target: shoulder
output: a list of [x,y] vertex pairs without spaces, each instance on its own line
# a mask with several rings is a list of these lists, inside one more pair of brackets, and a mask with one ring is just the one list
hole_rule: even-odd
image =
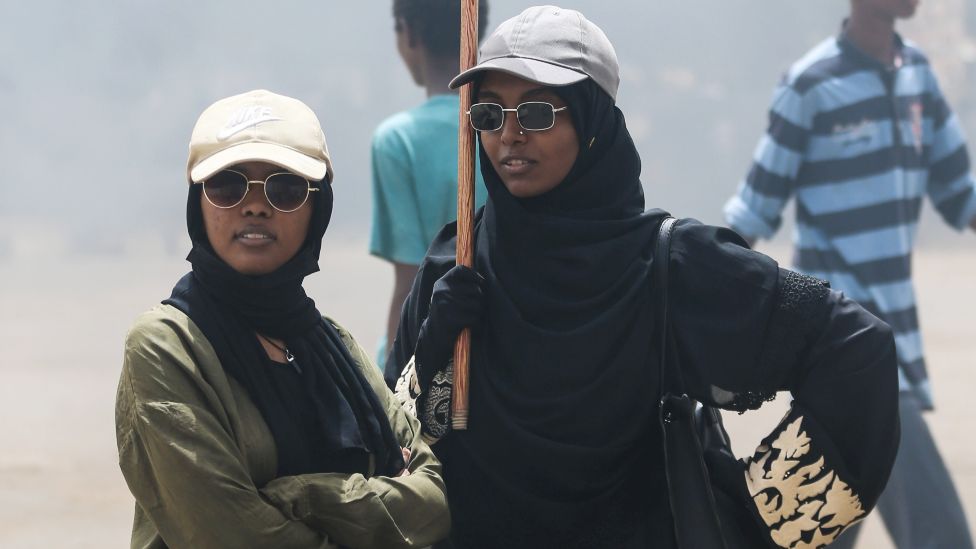
[[411,137],[415,121],[410,111],[402,111],[387,118],[381,122],[374,132],[372,139],[372,149],[374,156],[391,156],[404,157],[408,154]]
[[161,305],[156,306],[140,315],[134,322],[127,333],[125,341],[125,352],[127,357],[133,354],[161,353],[167,350],[171,352],[177,348],[184,347],[195,341],[204,340],[202,332],[197,328],[185,313],[170,305]]
[[[428,259],[433,262],[443,262],[448,256],[453,262],[455,258],[457,235],[457,220],[446,223],[436,234],[427,253]],[[480,206],[475,210],[473,223],[475,234],[484,229],[484,213],[486,206]]]
[[374,147],[382,147],[403,146],[418,140],[422,143],[432,136],[441,136],[445,134],[445,130],[450,129],[457,130],[459,102],[456,96],[436,96],[413,108],[392,115],[381,122],[375,131],[373,139]]
[[[435,281],[457,264],[457,221],[451,221],[443,226],[434,237],[420,265],[416,279],[420,282],[420,286],[430,289]],[[480,231],[483,221],[484,206],[476,211],[474,220],[475,232]]]
[[127,345],[132,344],[145,344],[151,342],[160,342],[177,335],[200,331],[186,314],[171,305],[159,304],[139,315],[133,323],[128,332],[126,338]]
[[775,287],[778,273],[778,265],[775,260],[761,253],[752,250],[739,234],[729,228],[706,225],[694,219],[687,218],[679,220],[675,227],[672,245],[671,261],[679,271],[693,278],[703,278],[732,280],[768,289]]
[[418,146],[422,145],[423,141],[420,131],[423,125],[418,119],[416,109],[397,113],[387,118],[376,128],[372,140],[371,149],[374,168],[383,167],[394,168],[398,170],[406,169],[414,164]]
[[787,72],[783,75],[782,85],[791,89],[800,95],[804,95],[819,84],[830,79],[854,70],[855,66],[844,54],[836,37],[829,37],[818,44],[791,65]]
[[930,65],[929,59],[916,43],[910,40],[902,40],[902,52],[903,63],[910,65],[919,65],[928,68]]
[[358,343],[353,336],[350,331],[341,324],[335,319],[327,315],[323,315],[323,320],[334,328],[347,348],[351,351],[359,347]]
[[925,91],[939,98],[943,97],[937,76],[934,71],[927,56],[914,42],[907,40],[903,40],[901,49],[903,68],[911,72],[915,78],[919,79],[924,83]]
[[337,321],[329,316],[323,315],[324,321],[334,328],[338,334],[343,344],[350,353],[355,363],[355,366],[363,372],[371,382],[370,375],[379,372],[378,368],[370,356],[355,339],[351,332]]
[[167,390],[167,381],[180,377],[204,378],[201,370],[211,363],[219,367],[216,353],[202,332],[185,313],[170,305],[158,305],[137,318],[126,335],[123,360],[123,380],[128,381],[129,386],[135,396],[147,396],[154,392],[154,387]]
[[374,142],[383,142],[399,135],[403,132],[405,128],[409,128],[413,123],[413,117],[410,110],[396,113],[386,118],[379,124],[374,132]]
[[386,118],[379,124],[374,132],[373,140],[374,146],[385,146],[402,144],[408,141],[417,134],[426,131],[429,125],[442,119],[446,122],[456,124],[457,106],[449,109],[443,107],[442,101],[430,100],[413,108],[396,113]]

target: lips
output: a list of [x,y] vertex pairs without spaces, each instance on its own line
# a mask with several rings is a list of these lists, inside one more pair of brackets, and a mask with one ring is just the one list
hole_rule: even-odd
[[502,158],[500,162],[500,165],[504,171],[512,175],[518,175],[526,173],[538,163],[534,160],[525,156],[509,155]]
[[276,240],[276,235],[265,227],[256,225],[248,225],[235,233],[234,239],[246,244],[260,244],[272,242]]

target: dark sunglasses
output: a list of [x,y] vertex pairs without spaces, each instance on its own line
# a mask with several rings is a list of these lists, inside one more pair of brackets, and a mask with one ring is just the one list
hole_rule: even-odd
[[495,103],[479,103],[472,105],[467,113],[473,128],[479,131],[496,131],[502,128],[506,112],[515,112],[520,126],[526,131],[544,131],[553,127],[555,120],[555,113],[565,110],[569,107],[555,108],[552,104],[545,102],[525,102],[512,109],[506,109]]
[[304,205],[311,192],[320,191],[304,178],[290,172],[280,172],[269,175],[264,181],[248,179],[246,175],[237,171],[225,169],[202,181],[204,195],[213,206],[224,209],[233,208],[243,201],[252,184],[263,184],[265,196],[270,205],[280,212],[287,213],[295,211]]

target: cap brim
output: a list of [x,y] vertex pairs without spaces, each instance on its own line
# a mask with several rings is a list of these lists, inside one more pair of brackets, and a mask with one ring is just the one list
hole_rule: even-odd
[[328,163],[283,146],[273,143],[255,142],[246,142],[224,149],[201,161],[194,166],[188,175],[192,183],[197,183],[230,166],[245,162],[265,162],[280,166],[285,169],[311,180],[318,181],[328,176],[329,183],[332,179],[332,171]]
[[529,81],[547,86],[564,86],[576,83],[589,78],[586,74],[565,67],[534,59],[518,57],[501,57],[487,60],[470,69],[459,74],[449,84],[450,88],[455,89],[475,79],[479,73],[490,71],[498,71],[522,78]]

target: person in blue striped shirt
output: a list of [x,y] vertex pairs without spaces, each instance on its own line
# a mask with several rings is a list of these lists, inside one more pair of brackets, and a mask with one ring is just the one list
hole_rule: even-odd
[[[911,272],[911,258],[922,201],[926,195],[946,222],[957,229],[976,228],[976,186],[960,122],[947,105],[927,59],[918,48],[895,33],[895,20],[913,16],[918,0],[851,0],[851,12],[839,36],[825,40],[792,65],[774,92],[767,132],[759,141],[749,173],[724,208],[727,223],[750,242],[771,237],[780,226],[783,207],[792,196],[796,199],[795,266],[798,271],[824,279],[891,325],[895,333],[900,369],[902,438],[899,455],[888,486],[878,505],[888,531],[899,548],[937,547],[968,548],[973,546],[960,501],[920,411],[934,407],[923,354]],[[852,547],[857,537],[853,528],[831,547]]]

